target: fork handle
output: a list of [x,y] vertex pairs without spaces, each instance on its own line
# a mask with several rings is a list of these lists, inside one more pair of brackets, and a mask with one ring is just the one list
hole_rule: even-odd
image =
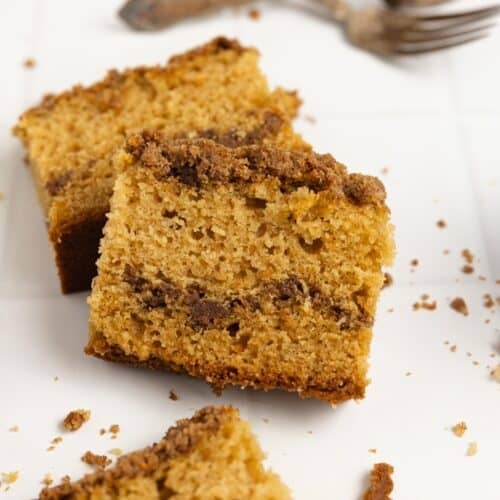
[[241,5],[249,2],[252,0],[128,0],[119,12],[119,16],[132,28],[141,31],[151,31],[160,29],[177,22],[213,9],[229,6]]

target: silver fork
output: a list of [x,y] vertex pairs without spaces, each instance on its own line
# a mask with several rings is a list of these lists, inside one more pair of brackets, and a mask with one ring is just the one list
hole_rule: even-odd
[[344,0],[320,0],[329,10],[335,19],[343,26],[347,38],[356,46],[380,55],[407,55],[420,54],[454,47],[478,40],[485,37],[493,24],[485,24],[481,22],[500,14],[500,5],[462,12],[436,15],[416,15],[384,9],[379,7],[373,7],[361,9],[354,9]]

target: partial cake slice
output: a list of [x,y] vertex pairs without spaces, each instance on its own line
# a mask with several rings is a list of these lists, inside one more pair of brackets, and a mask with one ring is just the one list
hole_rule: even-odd
[[367,359],[377,299],[383,282],[382,265],[390,263],[393,255],[392,229],[383,186],[376,178],[349,173],[329,155],[292,152],[269,146],[248,146],[230,149],[209,140],[171,141],[160,133],[146,132],[132,136],[117,161],[124,172],[117,179],[92,293],[90,299],[90,337],[86,353],[110,360],[181,371],[200,377],[219,389],[229,384],[265,390],[279,388],[336,403],[352,398],[363,398],[366,384]]
[[163,499],[180,500],[233,500],[238,499],[261,500],[284,500],[290,498],[289,490],[274,473],[264,470],[262,463],[264,456],[246,421],[240,420],[238,411],[230,407],[207,407],[200,410],[190,419],[180,420],[175,427],[170,428],[163,439],[150,447],[120,457],[113,468],[87,475],[81,480],[42,490],[39,499],[44,500],[157,500]]
[[258,143],[276,143],[292,149],[309,147],[292,131],[291,124],[300,102],[296,94],[279,88],[270,91],[265,77],[258,67],[258,53],[255,49],[242,47],[237,41],[218,38],[205,45],[173,58],[166,66],[141,67],[120,71],[110,71],[105,79],[89,87],[76,86],[71,90],[58,95],[45,97],[41,104],[23,113],[14,131],[26,147],[28,160],[47,219],[49,238],[52,244],[59,273],[62,291],[66,293],[90,288],[91,280],[95,275],[98,246],[116,174],[111,159],[117,148],[122,147],[126,136],[145,127],[161,129],[171,136],[200,136],[214,139],[229,146]]

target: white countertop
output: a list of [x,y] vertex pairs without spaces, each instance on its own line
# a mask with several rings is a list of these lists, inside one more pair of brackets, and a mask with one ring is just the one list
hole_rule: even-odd
[[[396,466],[394,500],[464,499],[497,500],[500,496],[499,472],[500,432],[500,384],[489,377],[489,368],[500,363],[500,307],[489,310],[482,305],[484,293],[500,296],[500,208],[500,73],[498,36],[450,52],[394,62],[382,61],[344,43],[338,27],[281,5],[261,5],[262,19],[253,22],[243,9],[188,22],[157,34],[130,33],[114,15],[121,1],[20,0],[2,3],[0,18],[1,73],[0,116],[0,189],[6,196],[0,203],[0,472],[20,471],[20,477],[7,493],[0,487],[0,498],[35,498],[45,473],[76,478],[90,469],[78,459],[88,449],[99,454],[117,446],[126,452],[153,442],[177,419],[206,404],[233,403],[250,419],[272,466],[292,489],[296,499],[359,499],[373,462],[386,461]],[[305,102],[296,126],[319,152],[330,152],[354,171],[379,175],[385,183],[396,229],[398,256],[392,272],[396,284],[382,292],[372,348],[370,376],[373,380],[362,403],[349,402],[335,409],[314,400],[302,401],[292,394],[228,390],[218,399],[203,382],[186,377],[145,371],[98,361],[81,354],[88,330],[85,294],[61,296],[42,217],[28,171],[23,166],[21,145],[9,135],[19,113],[49,91],[60,91],[77,82],[92,83],[109,68],[161,62],[218,34],[233,36],[262,50],[262,66],[272,83],[298,89]],[[58,426],[68,411],[76,408],[92,409],[92,420],[71,436]],[[412,311],[412,304],[425,292],[438,302],[436,311]],[[449,308],[449,299],[458,296],[465,298],[471,312],[466,318]],[[463,248],[469,248],[476,257],[472,276],[461,273]],[[99,429],[118,422],[123,430],[115,441],[99,434]],[[463,419],[469,427],[464,437],[456,438],[449,428]],[[46,451],[52,438],[61,435],[65,439],[51,452]],[[465,456],[470,441],[478,443],[477,456]],[[21,63],[31,56],[37,65],[29,71]],[[181,398],[174,403],[167,396],[173,387]],[[417,258],[420,265],[411,273],[410,260]],[[439,230],[436,220],[445,219],[447,227]],[[472,5],[454,1],[451,9]],[[317,119],[314,124],[303,118],[307,114]],[[19,432],[8,432],[16,424]]]

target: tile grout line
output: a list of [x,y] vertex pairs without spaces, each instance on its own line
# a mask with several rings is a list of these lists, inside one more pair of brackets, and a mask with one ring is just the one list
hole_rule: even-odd
[[456,131],[459,140],[460,146],[467,172],[473,194],[473,200],[476,210],[481,241],[485,249],[486,265],[486,271],[488,275],[492,277],[492,267],[491,265],[492,259],[490,254],[491,250],[487,244],[486,233],[484,226],[480,199],[476,179],[471,167],[473,162],[467,142],[467,136],[462,117],[470,113],[460,111],[458,91],[454,78],[453,69],[453,62],[449,54],[447,54],[445,59],[448,77],[448,85],[454,113],[454,121],[453,125]]

